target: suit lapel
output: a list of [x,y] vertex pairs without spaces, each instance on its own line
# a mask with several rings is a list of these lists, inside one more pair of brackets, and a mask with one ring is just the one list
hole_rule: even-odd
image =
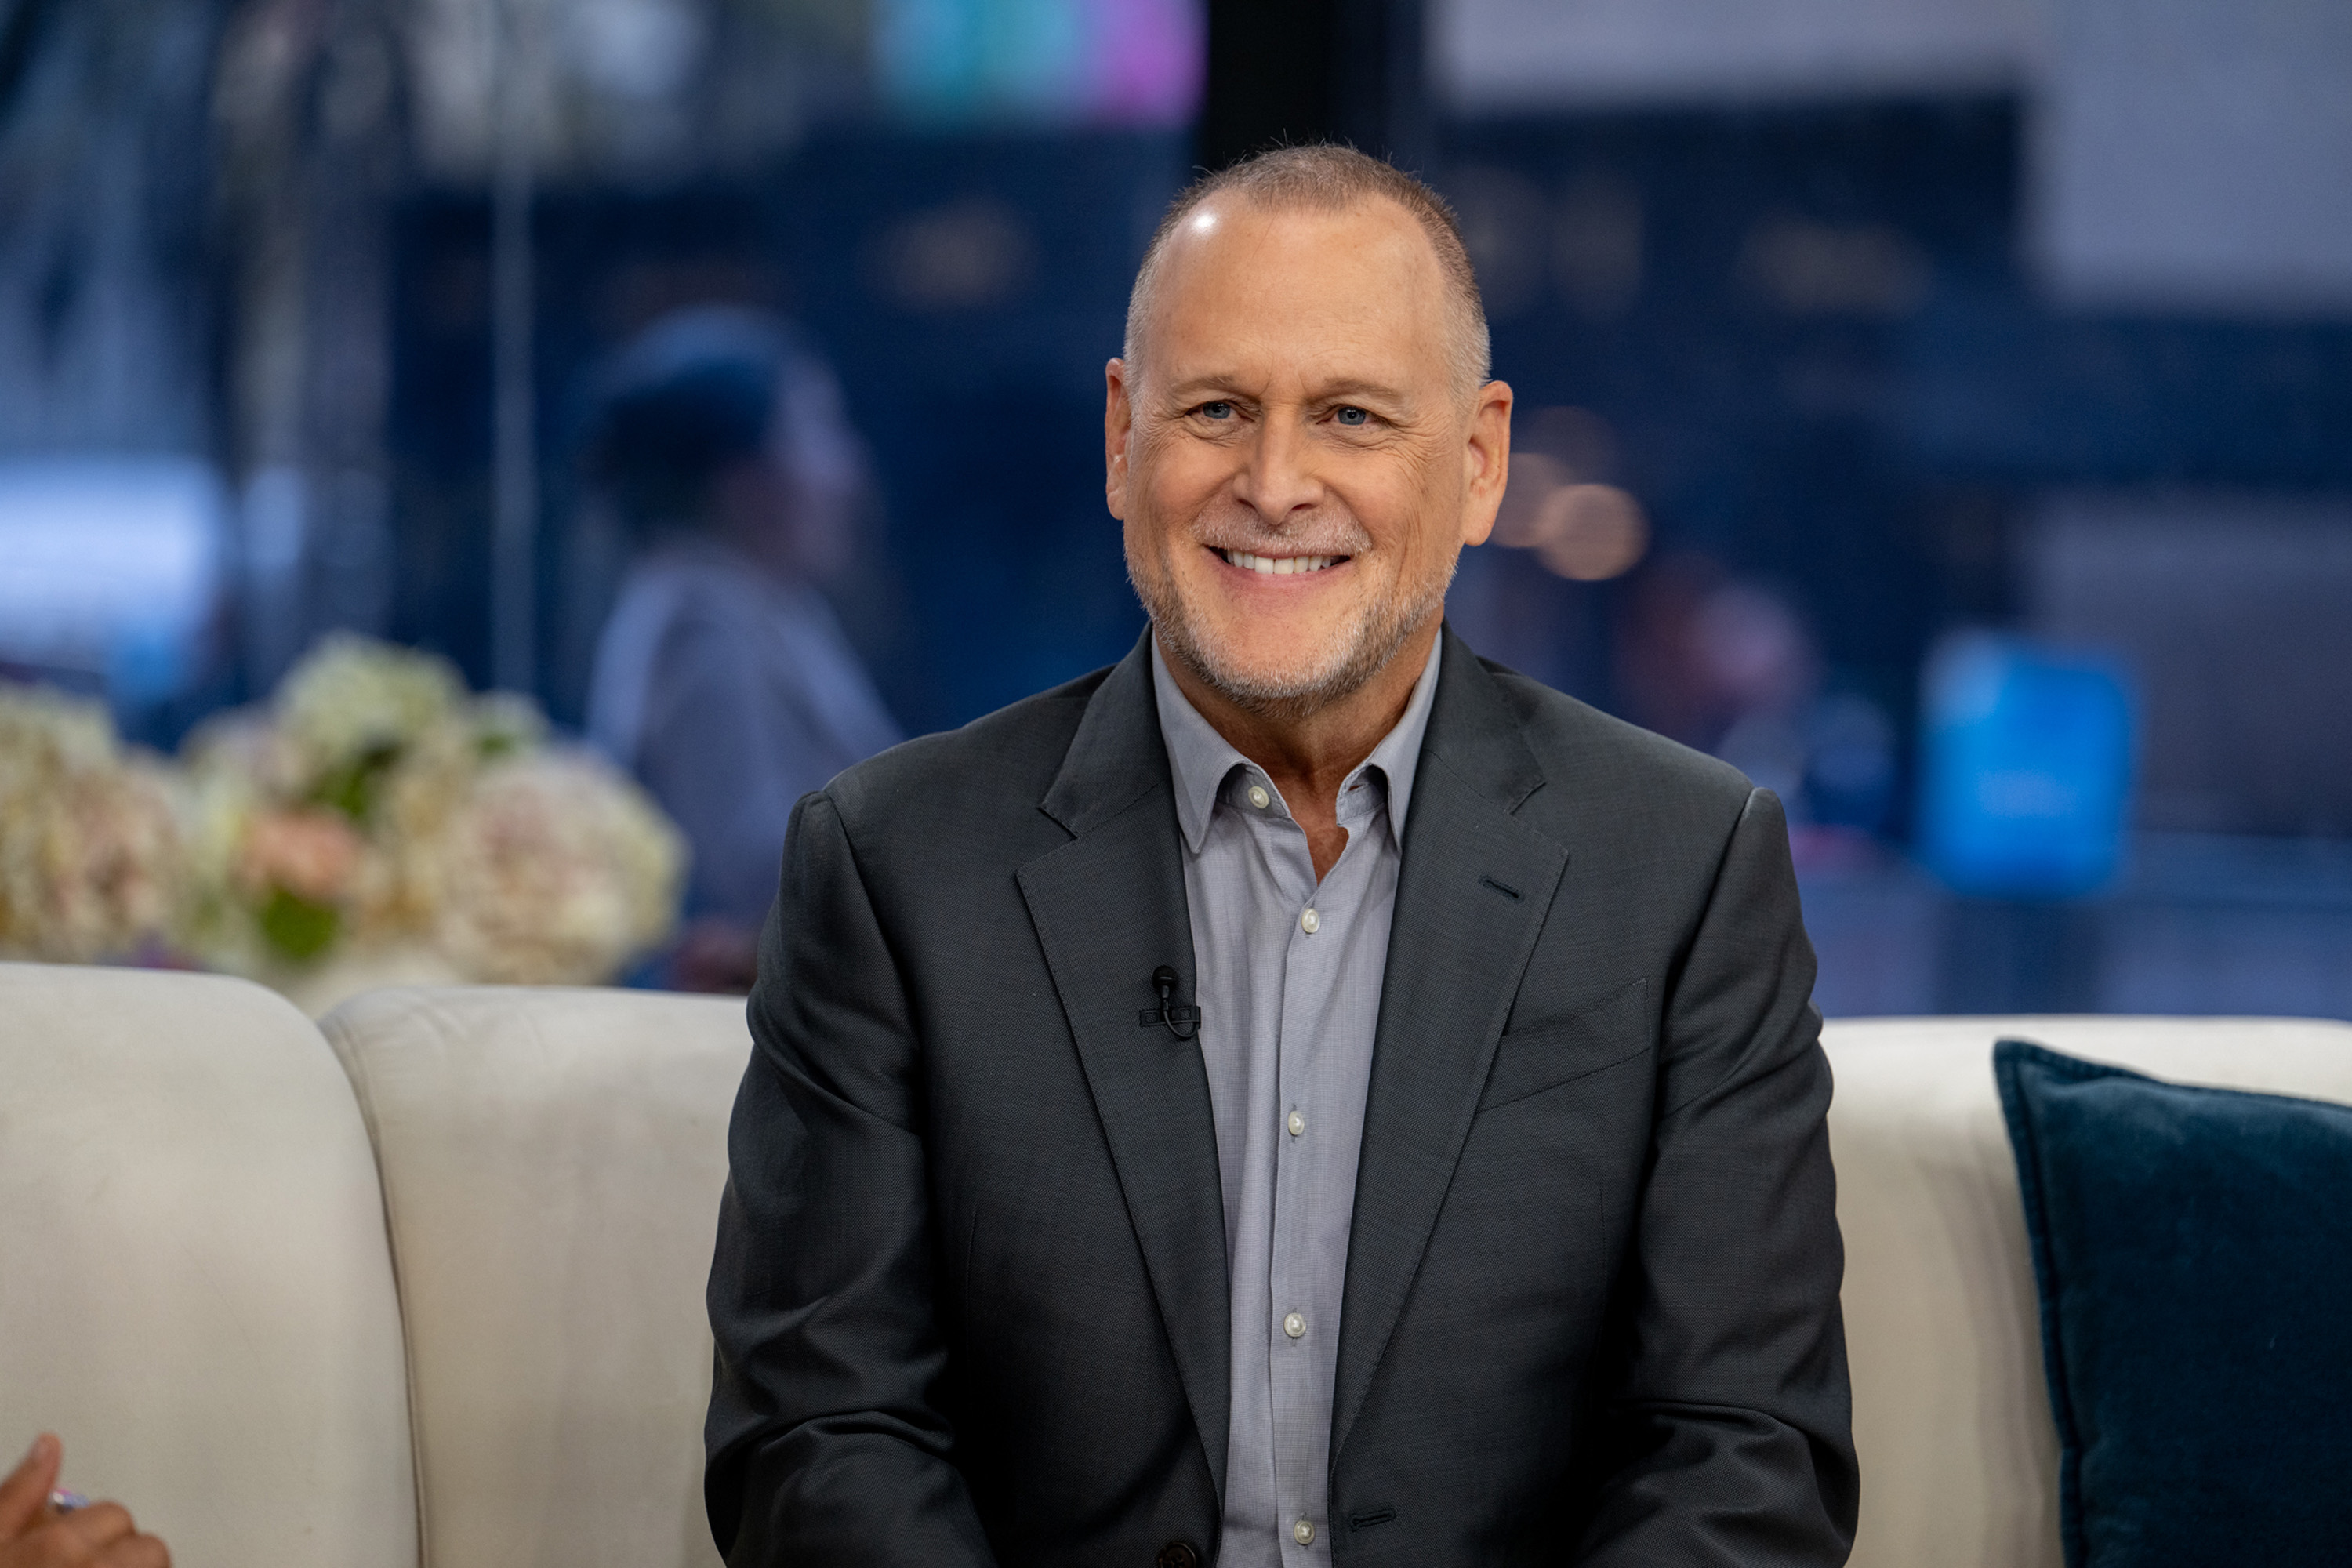
[[1157,1002],[1150,976],[1162,963],[1177,970],[1179,1000],[1194,996],[1195,965],[1170,773],[1151,694],[1148,649],[1140,643],[1096,691],[1043,809],[1074,835],[1072,841],[1023,866],[1018,879],[1074,1037],[1218,1493],[1223,1492],[1229,1416],[1229,1290],[1213,1111],[1198,1046],[1138,1025],[1139,1012]]
[[1461,1152],[1509,1008],[1569,857],[1562,846],[1517,821],[1513,812],[1544,780],[1502,692],[1475,655],[1448,629],[1438,689],[1414,782],[1404,841],[1367,1101],[1344,1291],[1330,1449],[1335,1461],[1359,1411],[1418,1268]]

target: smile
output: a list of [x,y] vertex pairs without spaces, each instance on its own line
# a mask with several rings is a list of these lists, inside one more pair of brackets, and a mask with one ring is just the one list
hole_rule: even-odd
[[1294,557],[1269,557],[1235,550],[1215,549],[1215,552],[1229,564],[1263,574],[1297,574],[1322,571],[1349,559],[1344,555],[1308,555]]

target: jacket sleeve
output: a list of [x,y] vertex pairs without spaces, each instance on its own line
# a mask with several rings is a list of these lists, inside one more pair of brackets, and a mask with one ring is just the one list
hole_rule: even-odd
[[730,1568],[760,1564],[987,1564],[992,1558],[963,1479],[950,1458],[954,1435],[940,1405],[948,1359],[934,1309],[933,1250],[921,1118],[919,1053],[904,988],[832,799],[819,793],[801,800],[788,827],[779,895],[762,937],[759,980],[748,1007],[754,1049],[731,1116],[730,1162],[708,1301],[716,1344],[714,1386],[706,1431],[706,1501],[715,1538]]
[[1843,1262],[1825,1121],[1832,1080],[1811,995],[1816,963],[1803,931],[1782,810],[1769,791],[1752,791],[1725,848],[1706,908],[1669,983],[1662,1015],[1659,1111],[1633,1245],[1624,1371],[1608,1417],[1614,1452],[1579,1561],[1597,1567],[1843,1564],[1852,1545],[1858,1487],[1839,1294]]

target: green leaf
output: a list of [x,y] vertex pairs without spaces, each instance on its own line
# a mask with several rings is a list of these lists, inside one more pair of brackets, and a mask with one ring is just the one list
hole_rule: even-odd
[[402,748],[398,742],[378,743],[352,763],[322,777],[310,796],[313,803],[339,811],[353,823],[364,824],[373,816],[383,779],[401,756]]
[[302,898],[281,888],[274,888],[258,918],[261,932],[272,947],[286,958],[299,963],[316,958],[333,944],[340,933],[341,915],[340,910]]

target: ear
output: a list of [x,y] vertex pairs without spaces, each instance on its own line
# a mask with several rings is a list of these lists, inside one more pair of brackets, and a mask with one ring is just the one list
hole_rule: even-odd
[[1128,368],[1119,358],[1112,358],[1106,365],[1106,404],[1104,420],[1107,505],[1111,516],[1125,521],[1128,507],[1129,456],[1133,413],[1128,383]]
[[1508,481],[1510,423],[1514,395],[1507,384],[1497,380],[1486,382],[1478,391],[1470,416],[1464,450],[1465,471],[1461,542],[1467,547],[1483,543],[1490,534]]

